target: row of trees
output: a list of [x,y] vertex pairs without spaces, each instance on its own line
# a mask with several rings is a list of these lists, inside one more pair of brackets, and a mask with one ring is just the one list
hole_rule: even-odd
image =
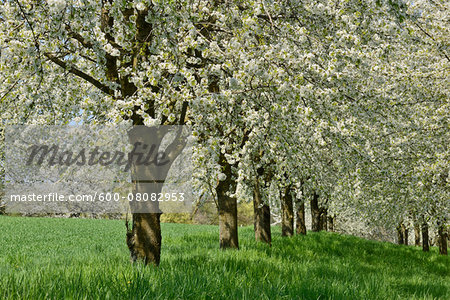
[[[86,122],[128,122],[134,125],[190,125],[195,138],[194,157],[195,171],[194,186],[204,198],[215,197],[219,212],[220,248],[238,248],[237,199],[252,199],[254,204],[256,238],[270,244],[270,198],[276,194],[281,203],[283,236],[293,235],[295,217],[297,233],[306,233],[304,203],[310,200],[313,217],[313,231],[332,225],[334,215],[345,209],[353,208],[374,223],[392,224],[392,228],[409,219],[438,223],[444,230],[447,222],[449,202],[448,97],[448,26],[445,22],[446,6],[434,1],[369,0],[325,1],[177,1],[59,0],[46,1],[1,1],[0,14],[0,106],[3,126],[10,124],[63,124],[74,119],[82,119]],[[140,214],[136,213],[126,239],[133,259],[159,264],[161,244],[160,213]]]

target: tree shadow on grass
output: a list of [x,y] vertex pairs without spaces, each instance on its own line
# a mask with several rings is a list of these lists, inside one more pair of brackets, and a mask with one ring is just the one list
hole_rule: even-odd
[[450,258],[446,256],[441,256],[434,252],[425,253],[413,246],[396,245],[391,243],[366,240],[352,236],[342,235],[326,232],[310,233],[306,236],[295,236],[291,238],[283,238],[275,240],[273,244],[272,255],[294,259],[304,259],[304,252],[313,253],[315,258],[336,259],[347,259],[351,261],[358,261],[378,267],[382,266],[394,270],[398,270],[401,276],[404,272],[404,268],[419,268],[426,274],[433,274],[439,276],[450,276]]

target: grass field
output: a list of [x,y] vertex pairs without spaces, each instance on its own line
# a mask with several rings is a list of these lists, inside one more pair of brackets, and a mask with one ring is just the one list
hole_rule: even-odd
[[0,222],[0,298],[25,299],[98,299],[332,299],[450,299],[450,258],[438,255],[436,249],[426,254],[417,248],[370,241],[357,238],[324,232],[286,238],[280,238],[279,228],[273,228],[273,244],[271,248],[253,241],[252,227],[239,228],[241,249],[237,251],[222,251],[218,249],[218,226],[163,224],[163,244],[161,267],[130,266],[125,240],[125,229],[123,221],[109,220],[79,219],[25,218],[2,216]]

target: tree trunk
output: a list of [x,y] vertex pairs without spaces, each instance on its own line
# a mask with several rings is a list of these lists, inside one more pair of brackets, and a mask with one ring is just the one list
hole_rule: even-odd
[[438,233],[439,237],[438,241],[439,247],[439,254],[444,255],[448,255],[447,245],[448,247],[447,238],[447,232],[444,224],[442,223],[443,224],[438,224]]
[[319,195],[318,194],[314,192],[313,197],[310,202],[311,210],[312,223],[311,224],[311,230],[314,232],[318,232],[320,229],[320,212],[318,204]]
[[422,225],[422,247],[425,252],[429,251],[429,237],[428,226],[427,222],[424,222]]
[[[146,155],[148,160],[142,161],[142,153],[152,153],[145,147],[154,146],[158,149],[161,142],[168,131],[169,128],[137,126],[130,130],[128,133],[129,142],[134,146],[133,150],[129,153],[131,176],[133,184],[132,191],[136,201],[130,201],[129,203],[132,215],[132,229],[129,228],[128,219],[126,222],[126,239],[132,262],[143,261],[145,265],[150,264],[159,265],[160,261],[161,247],[162,238],[161,234],[160,219],[161,213],[158,201],[138,201],[137,195],[147,195],[150,200],[153,194],[157,195],[161,192],[162,186],[167,176],[169,170],[173,162],[183,150],[186,144],[181,135],[181,129],[178,133],[178,136],[166,147],[164,159],[158,159],[158,155]],[[153,159],[152,163],[148,163],[149,159]]]
[[334,232],[334,216],[328,216],[328,229],[330,232]]
[[259,179],[256,177],[254,185],[253,201],[254,211],[254,223],[255,239],[257,240],[271,245],[271,238],[270,215],[270,207],[263,202],[260,191],[260,186]]
[[328,231],[327,218],[327,209],[322,207],[320,210],[320,230]]
[[282,222],[282,236],[292,236],[294,232],[294,223],[293,202],[293,198],[291,192],[291,186],[287,186],[284,191],[284,195],[279,195],[281,196]]
[[323,221],[322,212],[320,208],[319,209],[319,222],[318,227],[320,232],[323,228]]
[[305,215],[305,205],[303,201],[298,201],[300,202],[297,202],[296,221],[296,232],[297,234],[306,235],[307,231],[306,232]]
[[[220,248],[224,249],[227,248],[239,248],[238,238],[237,215],[237,203],[236,198],[231,197],[227,195],[220,191],[223,188],[219,187],[217,189],[218,202],[219,224],[219,230]],[[219,184],[219,186],[223,184]]]
[[401,223],[397,226],[396,230],[397,228],[397,243],[400,245],[404,244],[404,240],[402,228],[402,223]]
[[[132,262],[143,261],[145,265],[150,264],[159,265],[160,261],[161,245],[162,240],[160,224],[160,219],[161,213],[158,202],[138,202],[134,201],[130,203],[132,215],[132,227],[130,231],[128,221],[126,221],[127,235],[127,245],[129,249]],[[161,192],[160,185],[152,185],[145,182],[138,181],[134,181],[133,188],[133,195],[153,194],[157,194]]]
[[420,227],[419,223],[415,222],[417,223],[414,223],[414,230],[415,242],[415,246],[420,246]]
[[132,213],[132,230],[127,233],[127,244],[129,248],[132,262],[143,261],[146,266],[149,263],[159,265],[160,261],[161,244],[162,240],[160,224],[160,217],[161,213]]
[[401,229],[403,237],[403,243],[404,245],[408,245],[408,231],[409,231],[406,226],[402,223],[401,225]]
[[227,192],[231,192],[232,189],[235,189],[235,185],[232,178],[232,174],[231,165],[226,160],[225,156],[221,152],[220,157],[220,164],[222,167],[222,171],[226,176],[225,180],[219,182],[216,188],[217,199],[219,218],[219,233],[220,249],[233,248],[239,249],[238,236],[237,213],[237,198],[228,196]]

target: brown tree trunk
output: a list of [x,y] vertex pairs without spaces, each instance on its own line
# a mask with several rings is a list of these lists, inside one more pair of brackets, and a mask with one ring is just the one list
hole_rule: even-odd
[[402,223],[401,225],[401,229],[403,237],[403,243],[404,245],[408,245],[408,231],[409,231],[406,226]]
[[319,207],[319,222],[318,227],[320,232],[321,231],[323,227],[323,219],[321,210]]
[[328,231],[327,216],[327,209],[322,207],[320,210],[320,230]]
[[[236,198],[231,197],[227,195],[220,191],[223,188],[219,187],[217,189],[218,202],[219,224],[219,230],[220,248],[239,248],[238,238],[237,215],[237,202]],[[223,184],[219,184],[219,186]]]
[[312,223],[311,224],[311,229],[313,232],[317,232],[320,231],[320,212],[318,204],[319,195],[315,192],[314,191],[313,197],[310,202],[311,210]]
[[439,237],[438,241],[439,247],[439,254],[444,255],[448,255],[447,245],[448,247],[447,238],[447,232],[444,224],[438,224],[438,233]]
[[280,195],[281,197],[282,222],[282,236],[293,236],[294,230],[294,221],[293,202],[293,198],[291,192],[291,186],[286,186],[285,190],[283,195]]
[[429,237],[428,226],[427,222],[424,222],[422,225],[422,247],[425,252],[429,251]]
[[127,244],[129,248],[132,262],[143,261],[146,266],[149,262],[158,266],[160,262],[161,242],[162,240],[160,224],[160,217],[161,213],[132,213],[132,230],[127,233]]
[[217,199],[219,218],[219,233],[220,249],[233,248],[239,249],[238,236],[237,211],[237,200],[235,197],[231,197],[226,194],[236,187],[234,181],[233,183],[231,165],[226,160],[225,156],[221,153],[220,158],[220,164],[222,167],[222,171],[226,176],[225,180],[219,182],[216,188]]
[[420,246],[420,227],[419,223],[415,222],[417,223],[414,223],[414,230],[415,242],[415,246]]
[[[126,221],[127,234],[126,235],[127,245],[129,249],[132,262],[141,261],[146,265],[149,264],[159,265],[160,261],[161,245],[162,239],[161,234],[160,219],[161,213],[158,202],[140,202],[134,201],[130,203],[132,215],[132,227],[130,230],[128,221]],[[150,195],[155,194],[161,193],[160,185],[152,185],[148,183],[140,181],[135,178],[132,191],[133,195],[144,194]]]
[[270,207],[263,202],[260,191],[260,185],[259,180],[257,177],[254,182],[253,204],[254,208],[254,223],[255,239],[257,240],[271,245],[271,238],[270,215]]
[[306,235],[307,231],[306,231],[305,212],[305,206],[303,201],[298,201],[300,202],[297,202],[296,221],[296,232],[297,234]]
[[138,162],[139,153],[148,153],[144,149],[150,145],[154,145],[159,147],[161,141],[167,133],[167,128],[151,128],[143,126],[139,126],[132,129],[128,132],[129,142],[134,145],[134,149],[129,153],[131,172],[131,176],[133,184],[132,192],[136,200],[129,203],[132,215],[132,229],[129,228],[128,219],[126,222],[127,231],[126,236],[127,245],[129,249],[132,262],[143,261],[145,265],[149,264],[159,265],[160,261],[161,245],[162,239],[161,234],[160,219],[161,213],[158,201],[138,201],[138,195],[144,197],[145,193],[151,200],[151,195],[160,193],[170,167],[175,159],[182,151],[185,145],[185,141],[181,138],[181,129],[179,132],[179,136],[173,140],[171,144],[166,147],[165,154],[165,163],[161,164],[156,155],[154,163]]
[[402,228],[402,223],[401,223],[397,226],[396,230],[397,228],[397,243],[400,245],[404,244],[404,240]]
[[328,229],[330,232],[334,232],[334,216],[328,216]]

